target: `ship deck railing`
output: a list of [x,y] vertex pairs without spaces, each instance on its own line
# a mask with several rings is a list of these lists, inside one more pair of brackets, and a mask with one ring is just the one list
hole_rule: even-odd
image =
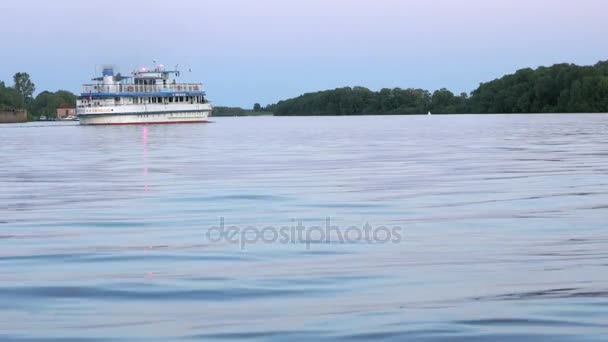
[[202,84],[198,83],[170,83],[172,84],[160,85],[147,85],[125,84],[112,85],[96,84],[87,84],[83,85],[83,93],[144,93],[167,92],[194,91],[204,91]]

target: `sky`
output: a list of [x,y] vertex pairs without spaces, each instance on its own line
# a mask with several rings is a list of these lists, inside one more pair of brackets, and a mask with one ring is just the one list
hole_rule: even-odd
[[489,81],[522,68],[560,63],[591,64],[608,59],[608,0],[239,0],[96,0],[1,0],[0,6],[0,80],[12,85],[12,74],[21,71],[29,72],[39,91],[62,89],[79,92],[81,84],[89,82],[102,65],[114,64],[125,74],[138,67],[152,65],[153,59],[167,66],[180,65],[182,82],[202,80],[214,105],[252,107],[257,101],[263,105],[309,92],[347,86],[363,86],[376,90],[387,87],[438,89],[445,87],[456,93],[473,91],[481,82]]

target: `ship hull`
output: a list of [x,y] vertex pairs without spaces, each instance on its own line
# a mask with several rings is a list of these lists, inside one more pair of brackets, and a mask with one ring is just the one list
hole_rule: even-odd
[[182,108],[170,110],[174,108],[147,108],[143,110],[139,110],[128,112],[124,111],[120,112],[116,108],[106,111],[98,111],[90,113],[79,113],[78,117],[81,125],[118,125],[141,124],[174,124],[197,123],[206,123],[211,113],[211,106],[208,105],[203,108],[199,105],[198,108]]

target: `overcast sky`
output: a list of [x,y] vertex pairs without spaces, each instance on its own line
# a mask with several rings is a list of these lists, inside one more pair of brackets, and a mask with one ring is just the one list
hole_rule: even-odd
[[600,0],[303,0],[122,0],[17,0],[0,0],[0,79],[12,84],[12,75],[19,71],[29,72],[39,91],[64,89],[76,91],[94,75],[96,67],[106,64],[116,64],[125,73],[156,60],[168,66],[179,64],[183,72],[191,67],[192,73],[182,72],[182,81],[204,81],[210,98],[217,105],[252,106],[255,101],[265,104],[311,91],[359,85],[375,89],[386,87],[420,87],[432,90],[445,87],[456,93],[473,90],[480,82],[490,80],[523,67],[545,65],[561,62],[589,64],[608,59],[608,1]]

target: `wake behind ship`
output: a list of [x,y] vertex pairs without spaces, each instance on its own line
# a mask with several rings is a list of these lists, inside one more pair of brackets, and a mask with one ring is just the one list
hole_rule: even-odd
[[136,70],[132,73],[132,77],[123,76],[119,73],[115,75],[113,67],[104,67],[101,77],[92,79],[98,83],[83,85],[83,91],[77,101],[77,113],[81,125],[157,124],[190,123],[202,123],[207,122],[213,108],[207,99],[202,83],[177,83],[175,78],[180,76],[180,72],[176,70],[165,70],[162,65],[149,69],[144,67]]

